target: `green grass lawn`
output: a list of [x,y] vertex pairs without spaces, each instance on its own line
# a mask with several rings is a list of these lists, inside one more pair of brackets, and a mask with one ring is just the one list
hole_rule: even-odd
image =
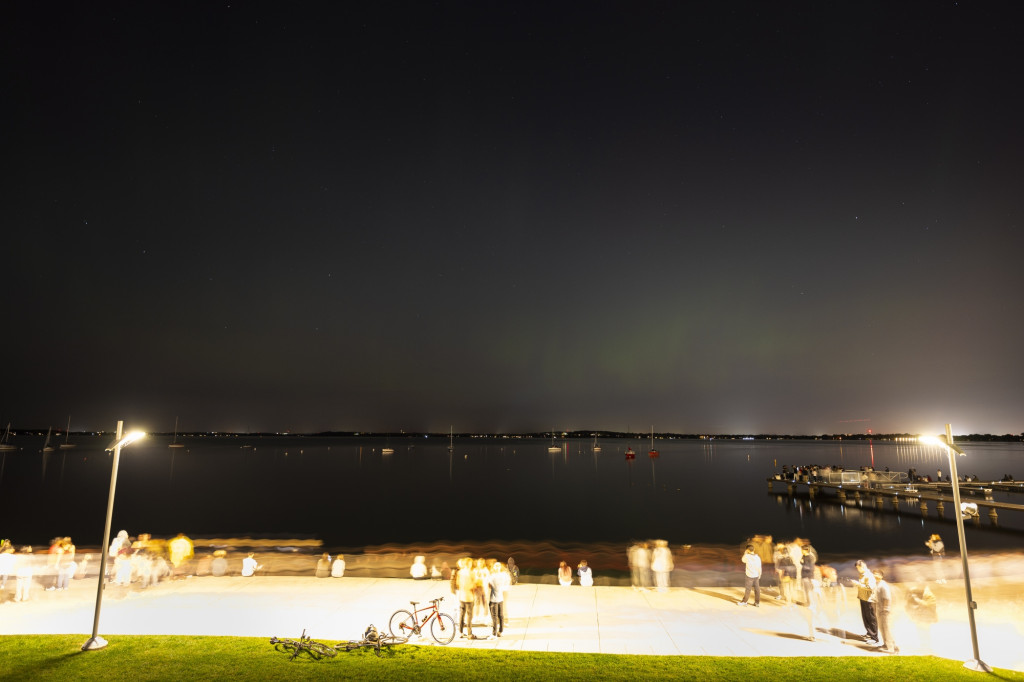
[[990,677],[964,669],[961,662],[932,657],[813,657],[801,658],[662,656],[483,651],[450,647],[404,645],[395,647],[379,658],[371,650],[341,651],[336,657],[317,660],[302,656],[292,661],[263,638],[163,636],[111,636],[107,649],[85,652],[79,650],[87,637],[80,635],[0,636],[0,678],[7,680],[223,680],[300,680],[330,678],[359,679],[411,678],[436,679],[559,679],[563,680],[622,679],[731,680],[827,680],[831,681],[988,679],[1024,680],[1024,673],[998,670]]

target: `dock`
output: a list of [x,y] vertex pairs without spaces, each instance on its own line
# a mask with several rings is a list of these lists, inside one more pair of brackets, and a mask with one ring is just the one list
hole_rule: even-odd
[[[819,476],[799,475],[787,479],[777,475],[768,479],[769,492],[774,492],[782,486],[790,496],[804,490],[811,499],[823,497],[841,504],[882,511],[889,505],[895,512],[903,512],[904,508],[917,509],[922,517],[928,517],[932,504],[938,517],[944,518],[946,505],[954,505],[951,482],[910,481],[906,473],[852,470],[827,473]],[[992,525],[998,526],[999,511],[1024,511],[1024,504],[996,501],[993,497],[993,492],[1024,493],[1024,482],[1010,481],[994,481],[990,482],[968,481],[958,483],[965,514],[978,524],[983,513],[988,516]]]

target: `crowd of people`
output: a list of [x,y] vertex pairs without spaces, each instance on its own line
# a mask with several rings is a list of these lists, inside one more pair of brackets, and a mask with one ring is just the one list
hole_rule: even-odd
[[[747,544],[740,558],[744,568],[744,595],[737,603],[742,606],[761,606],[761,580],[766,580],[766,587],[775,591],[775,599],[783,602],[788,607],[801,607],[809,629],[806,639],[814,641],[816,633],[822,631],[832,632],[847,598],[845,590],[834,567],[819,563],[818,555],[810,541],[805,539],[774,543],[771,535],[755,535]],[[865,631],[862,638],[866,644],[882,652],[893,654],[899,653],[891,625],[894,611],[894,590],[881,568],[871,569],[864,560],[855,562],[857,577],[848,579],[850,586],[855,588]],[[936,621],[936,596],[926,584],[918,582],[907,587],[905,609],[919,629],[923,646],[930,647],[930,625]],[[944,546],[938,534],[932,534],[925,543],[936,562],[935,582],[945,582],[941,566],[944,555]]]
[[514,560],[510,557],[506,566],[499,561],[476,558],[464,557],[458,560],[450,579],[451,590],[459,602],[459,632],[461,638],[480,639],[472,633],[474,624],[490,628],[491,632],[487,639],[503,636],[506,619],[506,596],[511,586],[517,583],[519,575]]

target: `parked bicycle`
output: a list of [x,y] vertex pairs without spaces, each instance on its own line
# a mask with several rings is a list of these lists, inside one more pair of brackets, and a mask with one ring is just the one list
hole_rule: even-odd
[[389,621],[389,628],[392,635],[407,638],[413,635],[421,635],[429,621],[431,637],[439,644],[446,645],[454,639],[456,632],[454,620],[450,615],[440,612],[438,605],[445,598],[430,599],[431,606],[416,609],[418,602],[409,602],[412,606],[412,611],[401,609],[393,613]]
[[276,650],[291,653],[290,660],[294,660],[298,656],[304,652],[315,660],[319,660],[324,657],[333,657],[337,653],[335,648],[323,643],[313,640],[306,634],[305,628],[299,640],[273,637],[270,638],[270,643],[274,645]]
[[351,651],[362,647],[373,648],[379,658],[382,654],[382,648],[404,643],[408,641],[406,637],[397,636],[379,633],[372,624],[365,630],[362,640],[353,640],[337,644],[335,648],[339,650]]

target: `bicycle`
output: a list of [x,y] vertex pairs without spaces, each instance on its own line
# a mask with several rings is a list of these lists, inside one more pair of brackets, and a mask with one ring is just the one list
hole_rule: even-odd
[[438,644],[446,645],[454,639],[456,632],[454,620],[450,615],[440,612],[438,605],[445,598],[430,599],[431,606],[417,609],[418,602],[410,602],[413,612],[401,609],[393,613],[389,621],[389,629],[393,636],[408,637],[414,634],[422,637],[422,630],[430,621],[430,634]]
[[275,636],[270,638],[270,642],[277,650],[291,653],[290,660],[294,660],[299,655],[304,652],[308,653],[310,657],[315,660],[319,660],[324,657],[334,657],[337,652],[335,648],[323,643],[312,640],[306,633],[305,628],[302,634],[298,640],[279,638]]
[[359,640],[353,640],[336,644],[335,649],[340,650],[351,651],[362,647],[373,648],[378,657],[382,656],[382,648],[405,643],[408,641],[405,637],[396,636],[389,634],[379,634],[376,629],[371,625],[364,634],[363,639]]

